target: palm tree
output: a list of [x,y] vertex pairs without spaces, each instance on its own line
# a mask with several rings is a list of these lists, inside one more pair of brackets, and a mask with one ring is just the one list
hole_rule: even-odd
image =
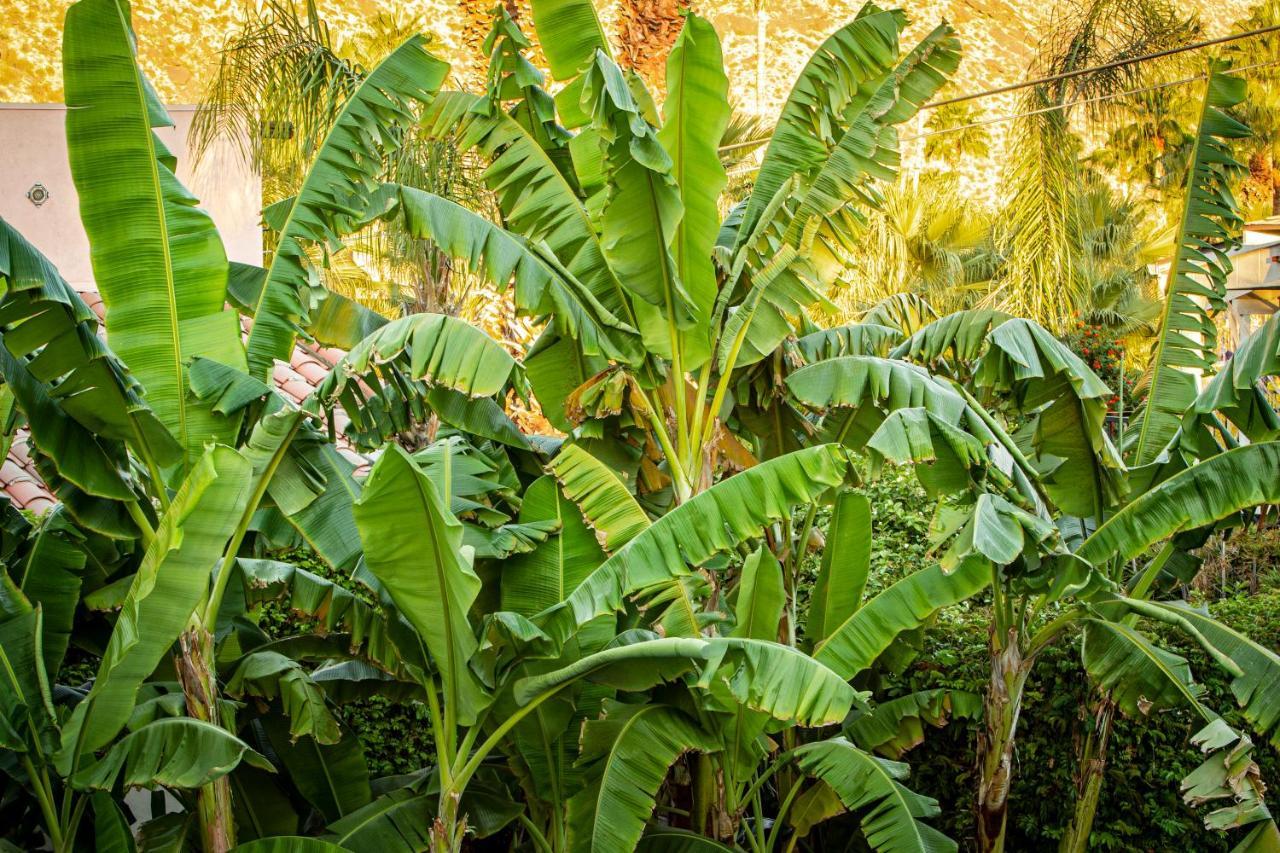
[[846,312],[856,313],[894,293],[914,293],[946,311],[968,306],[980,293],[993,265],[989,216],[981,208],[967,198],[956,177],[934,173],[902,179],[885,193],[881,209],[869,214],[850,257],[840,300]]
[[[1280,71],[1273,64],[1250,71],[1250,98],[1240,109],[1240,117],[1255,133],[1248,143],[1250,172],[1268,184],[1264,191],[1269,191],[1271,216],[1280,215],[1280,171],[1276,168],[1280,156]],[[1224,50],[1224,56],[1236,67],[1252,66],[1261,63],[1273,63],[1280,58],[1280,30],[1232,42]],[[1233,31],[1244,32],[1280,25],[1280,0],[1264,0],[1251,10],[1249,17],[1235,24]]]
[[[1138,66],[1124,65],[1106,71],[1078,76],[1033,88],[1021,104],[1028,114],[1016,122],[1010,144],[1013,155],[1007,178],[1012,190],[1000,216],[998,245],[1007,261],[1000,302],[1017,313],[1040,320],[1052,329],[1063,330],[1088,298],[1089,290],[1078,266],[1081,231],[1074,194],[1080,183],[1078,159],[1080,143],[1070,131],[1071,101],[1108,95],[1131,87],[1144,71]],[[1175,7],[1160,0],[1076,0],[1067,6],[1042,44],[1033,74],[1051,76],[1117,61],[1188,42],[1199,28],[1194,18],[1182,18]]]

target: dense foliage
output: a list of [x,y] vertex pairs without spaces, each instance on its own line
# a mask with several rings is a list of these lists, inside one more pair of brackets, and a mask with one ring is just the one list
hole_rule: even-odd
[[[1280,655],[1190,604],[1183,593],[1210,536],[1260,525],[1280,495],[1280,419],[1258,382],[1280,371],[1280,320],[1250,339],[1203,389],[1185,368],[1208,368],[1239,213],[1231,191],[1243,78],[1210,68],[1144,401],[1119,442],[1105,428],[1111,389],[1061,340],[1032,320],[985,308],[942,314],[908,293],[891,297],[852,325],[815,326],[899,161],[898,128],[938,91],[959,61],[960,45],[946,24],[905,46],[906,15],[870,4],[820,45],[789,96],[745,199],[730,200],[719,148],[731,115],[717,33],[690,13],[670,53],[661,110],[638,75],[620,66],[587,0],[534,0],[532,14],[557,92],[527,58],[530,42],[504,6],[494,9],[486,92],[445,91],[449,68],[411,35],[375,66],[323,79],[333,109],[307,131],[309,160],[292,194],[263,210],[273,247],[262,268],[228,263],[214,225],[176,178],[174,158],[153,131],[170,120],[139,68],[126,0],[80,0],[69,9],[63,45],[71,167],[106,313],[104,326],[33,245],[0,221],[0,373],[9,427],[25,429],[59,507],[37,521],[0,506],[0,766],[9,835],[56,849],[457,850],[491,843],[544,851],[827,849],[836,834],[881,851],[955,850],[939,800],[920,793],[907,760],[924,726],[948,716],[978,722],[974,786],[976,844],[986,851],[1013,847],[1009,798],[1024,776],[1015,757],[1044,672],[1077,660],[1091,687],[1091,728],[1078,744],[1065,851],[1087,847],[1115,755],[1116,719],[1185,712],[1200,761],[1180,782],[1184,798],[1248,850],[1279,845],[1251,739],[1280,739]],[[321,269],[370,223],[386,222],[502,290],[543,332],[518,354],[460,318],[436,312],[386,317],[328,288]],[[445,145],[478,160],[496,212],[471,210],[397,168],[416,142]],[[985,676],[975,691],[919,682],[931,627],[986,625]],[[276,393],[269,379],[301,339],[347,350],[300,407]],[[1164,642],[1192,644],[1230,678],[1228,693],[1207,693],[1198,669]],[[510,399],[536,404],[560,433],[527,435],[507,412]],[[926,497],[891,498],[883,477],[895,468],[914,477]],[[893,507],[925,505],[929,519],[893,539]],[[366,475],[338,452],[337,433],[373,460]],[[389,756],[381,736],[421,725]],[[143,808],[133,788],[162,792]]]

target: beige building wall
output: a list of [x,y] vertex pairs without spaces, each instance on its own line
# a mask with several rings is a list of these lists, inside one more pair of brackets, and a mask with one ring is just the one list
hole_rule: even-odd
[[[70,172],[64,128],[65,107],[53,104],[0,104],[0,215],[55,263],[64,277],[80,291],[93,282],[87,239],[80,222],[78,200]],[[189,106],[168,107],[176,127],[157,130],[165,145],[178,156],[178,178],[199,198],[219,229],[228,257],[234,261],[256,264],[262,263],[262,234],[260,226],[261,181],[228,144],[215,147],[196,165],[187,150],[186,140],[195,109]],[[37,207],[26,195],[36,183],[47,189],[48,200]]]

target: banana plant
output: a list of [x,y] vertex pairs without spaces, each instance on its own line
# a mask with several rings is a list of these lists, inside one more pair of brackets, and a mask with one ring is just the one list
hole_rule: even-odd
[[[1273,723],[1249,708],[1256,702],[1244,671],[1256,672],[1261,659],[1237,659],[1248,644],[1201,614],[1191,620],[1169,596],[1175,579],[1191,562],[1184,552],[1201,544],[1214,527],[1275,499],[1276,445],[1268,440],[1228,450],[1206,436],[1211,395],[1187,409],[1187,431],[1179,431],[1158,466],[1130,470],[1102,427],[1108,390],[1077,356],[1035,323],[978,309],[945,316],[922,327],[895,347],[888,360],[843,355],[792,372],[787,383],[800,402],[828,410],[824,423],[852,421],[843,441],[879,449],[884,443],[862,425],[884,415],[868,415],[868,401],[913,397],[941,416],[929,430],[948,437],[945,455],[923,429],[907,442],[935,454],[933,478],[954,478],[948,458],[966,438],[989,450],[988,464],[999,470],[971,509],[943,501],[935,521],[937,544],[947,546],[943,565],[959,566],[979,554],[998,568],[992,576],[992,677],[984,701],[984,730],[980,743],[979,832],[983,849],[1001,849],[1013,768],[1012,757],[1025,682],[1039,654],[1051,644],[1079,633],[1083,667],[1107,697],[1096,716],[1105,731],[1116,708],[1133,715],[1146,706],[1183,702],[1198,695],[1185,661],[1160,649],[1138,630],[1140,619],[1168,622],[1202,643],[1241,686],[1237,696],[1248,718],[1266,735]],[[1083,844],[1101,781],[1103,731],[1085,747],[1078,816],[1066,844]],[[934,371],[935,390],[895,391],[892,371],[915,367],[905,359]],[[1246,387],[1235,410],[1247,421],[1261,418]],[[1132,559],[1154,554],[1136,571]],[[1214,624],[1213,632],[1205,632],[1201,620]]]
[[502,213],[500,225],[423,191],[401,190],[400,205],[412,234],[430,239],[472,271],[503,287],[514,274],[517,309],[550,321],[525,360],[529,386],[550,421],[579,441],[611,445],[654,500],[681,503],[711,485],[730,458],[751,455],[722,427],[738,374],[775,351],[805,310],[825,299],[860,220],[859,208],[879,203],[875,182],[894,176],[898,160],[896,130],[943,84],[960,59],[952,29],[941,25],[910,50],[899,46],[906,16],[870,4],[823,43],[798,79],[766,154],[751,198],[723,217],[718,204],[727,180],[716,147],[730,115],[720,39],[707,21],[690,13],[667,61],[667,98],[660,112],[639,78],[617,66],[591,3],[534,3],[533,20],[560,89],[553,98],[543,87],[543,77],[524,56],[528,42],[510,16],[499,12],[487,44],[492,61],[487,94],[441,93],[425,112],[420,130],[429,138],[450,139],[487,160],[484,176]]
[[[264,383],[274,357],[289,357],[294,336],[321,318],[325,294],[313,291],[308,248],[334,242],[371,203],[377,184],[369,166],[398,144],[397,129],[443,81],[449,67],[427,53],[419,36],[409,38],[355,87],[322,145],[302,191],[285,212],[282,238],[258,294],[247,356],[236,311],[228,307],[229,266],[213,222],[175,176],[175,160],[153,129],[172,123],[138,66],[128,4],[123,0],[83,0],[68,9],[63,48],[69,154],[96,281],[106,306],[106,343],[97,336],[98,320],[46,259],[3,222],[0,368],[29,430],[40,469],[62,503],[55,522],[77,530],[86,565],[81,583],[56,587],[35,570],[26,572],[34,608],[50,615],[48,679],[56,678],[79,592],[112,598],[120,608],[94,685],[57,728],[51,764],[71,790],[110,784],[115,776],[91,773],[106,748],[128,772],[135,754],[156,762],[176,755],[187,730],[167,721],[150,737],[147,726],[121,739],[140,691],[176,643],[175,667],[188,721],[231,732],[215,675],[215,625],[236,555],[254,536],[260,507],[307,538],[335,565],[354,565],[350,469],[299,411],[288,409]],[[153,777],[156,784],[199,782],[198,810],[205,848],[224,851],[235,845],[231,789],[225,772]],[[65,819],[47,827],[51,838],[75,830]],[[98,562],[105,540],[118,558],[105,568]],[[129,784],[145,779],[141,765]],[[42,805],[52,792],[44,781]]]

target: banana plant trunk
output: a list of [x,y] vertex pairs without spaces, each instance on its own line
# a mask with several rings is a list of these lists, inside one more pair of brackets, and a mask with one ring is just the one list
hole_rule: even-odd
[[441,792],[441,796],[438,815],[432,826],[430,841],[430,853],[460,853],[465,832],[465,818],[460,822],[458,817],[460,800],[460,794],[446,790]]
[[1094,727],[1088,733],[1081,749],[1077,764],[1079,774],[1076,785],[1076,804],[1072,822],[1060,845],[1060,853],[1084,853],[1088,848],[1088,842],[1100,795],[1107,758],[1107,751],[1116,707],[1109,695],[1104,695],[1093,706]]
[[[213,669],[214,658],[212,636],[204,627],[198,625],[191,628],[179,638],[180,656],[177,662],[179,680],[183,690],[189,715],[202,721],[221,725],[217,702],[216,676]],[[198,809],[204,853],[226,853],[235,847],[235,830],[231,790],[229,776],[225,776],[205,785],[198,791]]]
[[1011,627],[1003,638],[993,631],[991,639],[991,676],[984,699],[984,725],[978,746],[979,784],[977,798],[977,825],[979,849],[988,853],[1001,853],[1005,848],[1008,800],[1012,779],[1012,764],[1017,726],[1026,681],[1032,661],[1023,659],[1018,631]]

